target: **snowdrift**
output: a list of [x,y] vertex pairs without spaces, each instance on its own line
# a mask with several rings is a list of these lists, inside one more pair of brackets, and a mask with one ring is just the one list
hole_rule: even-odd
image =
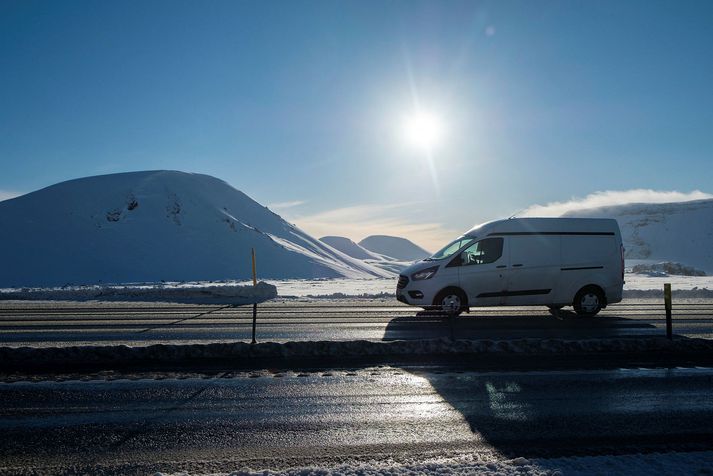
[[259,278],[279,278],[390,277],[392,273],[351,257],[310,236],[223,181],[210,176],[172,171],[150,171],[115,174],[71,180],[16,198],[0,202],[0,287],[47,286],[84,284],[235,279],[249,279],[251,275],[251,248],[256,249]]

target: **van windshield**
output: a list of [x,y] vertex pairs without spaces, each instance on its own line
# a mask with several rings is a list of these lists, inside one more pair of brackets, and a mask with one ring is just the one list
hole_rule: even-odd
[[428,260],[439,260],[447,258],[451,256],[457,252],[462,248],[469,245],[475,241],[475,238],[469,237],[460,237],[450,243],[430,257]]

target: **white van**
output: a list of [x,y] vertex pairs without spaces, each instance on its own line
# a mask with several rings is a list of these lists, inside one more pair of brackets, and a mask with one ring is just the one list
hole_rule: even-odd
[[441,309],[452,316],[477,306],[522,305],[543,305],[555,310],[570,305],[580,315],[593,316],[608,304],[621,302],[624,280],[624,250],[618,225],[615,219],[546,218],[514,218],[485,223],[472,229],[433,255],[406,268],[399,277],[396,294],[399,301],[428,309]]

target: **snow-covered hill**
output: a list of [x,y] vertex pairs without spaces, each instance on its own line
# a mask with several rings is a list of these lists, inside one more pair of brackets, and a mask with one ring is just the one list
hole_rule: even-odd
[[319,239],[321,241],[346,254],[354,258],[362,260],[369,264],[394,273],[398,273],[412,263],[412,260],[399,260],[395,258],[368,250],[346,237],[334,236],[326,236]]
[[375,260],[395,260],[395,258],[387,257],[368,250],[348,238],[339,236],[325,236],[320,238],[321,241],[342,252],[353,258],[364,260],[370,259]]
[[382,235],[373,235],[361,240],[358,244],[364,248],[375,253],[388,256],[403,261],[412,261],[422,259],[432,254],[407,239],[398,237]]
[[659,204],[628,204],[569,211],[563,216],[576,217],[609,217],[617,219],[621,229],[625,247],[627,261],[644,260],[649,262],[662,261],[673,261],[695,268],[704,270],[707,274],[713,274],[713,199]]
[[150,171],[107,175],[71,180],[16,198],[0,202],[0,287],[137,282],[231,279],[248,279],[251,275],[250,248],[256,249],[259,278],[374,277],[390,277],[392,273],[351,257],[310,236],[223,181],[210,176],[172,171]]

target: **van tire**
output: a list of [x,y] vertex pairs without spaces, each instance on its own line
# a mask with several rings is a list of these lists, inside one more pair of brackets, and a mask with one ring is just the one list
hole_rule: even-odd
[[599,311],[605,306],[605,299],[603,291],[597,286],[586,286],[577,293],[574,299],[573,306],[576,313],[583,317],[592,317],[599,313]]
[[468,306],[466,294],[461,289],[453,287],[446,288],[439,292],[435,298],[433,304],[437,310],[444,312],[450,317],[456,317],[466,310]]

